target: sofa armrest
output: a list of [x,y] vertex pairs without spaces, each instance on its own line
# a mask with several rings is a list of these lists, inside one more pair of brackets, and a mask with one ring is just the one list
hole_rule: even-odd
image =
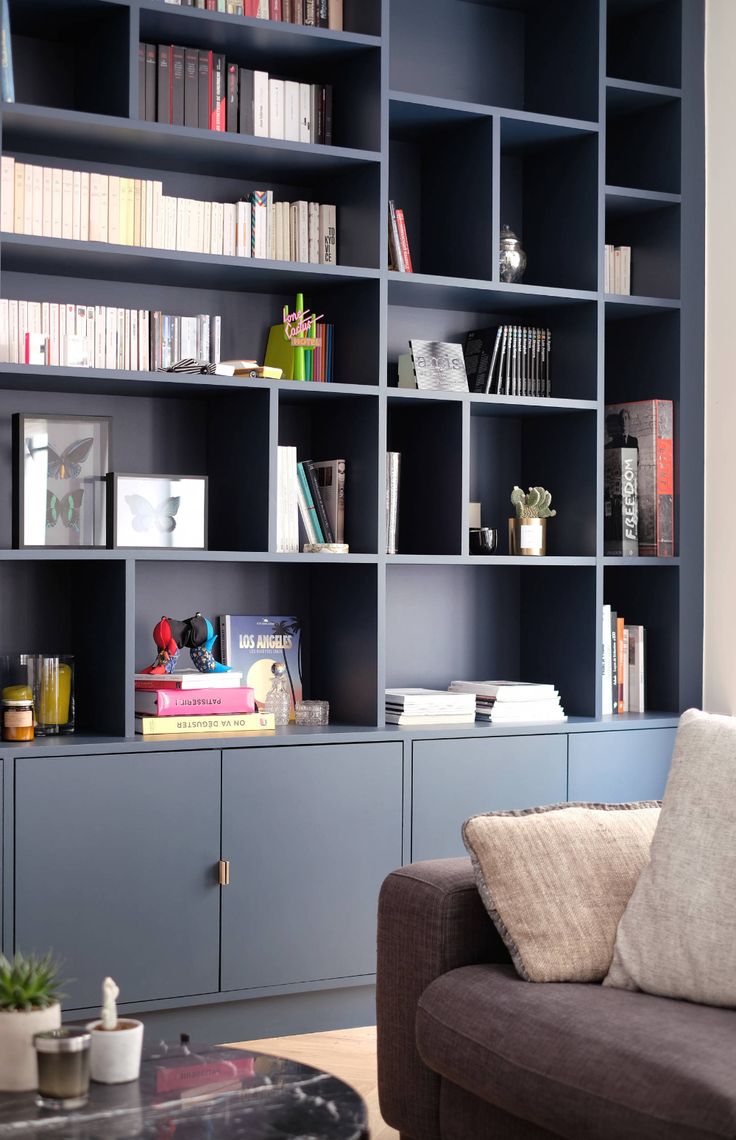
[[393,872],[383,883],[379,900],[376,992],[379,1099],[382,1114],[387,1123],[414,1140],[440,1140],[439,1115],[439,1077],[423,1063],[416,1049],[415,1021],[419,998],[429,984],[444,972],[469,964],[511,961],[482,903],[468,857],[415,863]]

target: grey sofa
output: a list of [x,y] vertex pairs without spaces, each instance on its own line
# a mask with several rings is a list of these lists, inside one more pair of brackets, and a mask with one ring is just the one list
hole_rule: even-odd
[[571,1140],[694,1140],[736,1138],[736,1012],[592,985],[526,983],[517,975],[479,897],[468,858],[417,863],[392,873],[383,884],[379,906],[377,998],[379,1092],[382,1117],[407,1140],[538,1140],[561,1136]]

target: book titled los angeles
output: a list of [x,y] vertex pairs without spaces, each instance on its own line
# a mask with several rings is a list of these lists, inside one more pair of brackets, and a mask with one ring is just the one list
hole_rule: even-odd
[[290,689],[292,713],[296,701],[302,699],[301,629],[299,617],[293,616],[239,615],[221,615],[219,619],[220,645],[223,662],[242,673],[245,685],[253,689],[257,706],[261,710],[273,679],[272,666],[277,663],[285,664],[287,680]]

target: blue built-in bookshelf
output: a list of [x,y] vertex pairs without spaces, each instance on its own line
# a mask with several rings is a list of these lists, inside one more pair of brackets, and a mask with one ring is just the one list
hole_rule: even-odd
[[[5,948],[54,945],[74,979],[68,1007],[91,1011],[102,975],[117,977],[128,1009],[145,1011],[157,1033],[191,1028],[218,1041],[371,1020],[374,903],[380,878],[401,861],[463,853],[458,824],[472,811],[570,799],[639,799],[661,795],[678,714],[701,698],[703,461],[703,5],[701,0],[345,0],[343,32],[238,17],[150,0],[9,0],[17,103],[2,105],[2,150],[19,161],[162,180],[169,194],[224,201],[255,187],[337,205],[339,266],[302,265],[13,234],[0,236],[1,297],[222,314],[222,355],[263,357],[268,329],[297,294],[335,326],[334,384],[0,364],[2,654],[59,648],[77,656],[77,736],[25,746],[3,745],[3,939]],[[30,411],[111,415],[116,471],[209,475],[209,551],[12,550],[11,415]],[[269,737],[145,742],[134,736],[132,673],[152,657],[151,628],[163,613],[181,615],[276,612],[301,616],[305,694],[330,700],[329,730],[284,729]],[[177,44],[223,52],[238,65],[334,86],[334,144],[324,146],[143,122],[138,109],[138,42]],[[652,397],[675,403],[675,558],[617,558],[603,556],[604,404]],[[397,389],[397,362],[409,339],[453,340],[500,322],[552,329],[552,395],[549,399]],[[570,721],[553,728],[400,731],[383,725],[386,686],[445,687],[454,678],[513,677],[556,683]],[[347,460],[346,556],[279,554],[276,549],[276,448],[295,444],[301,457]],[[648,714],[601,718],[600,614],[604,602],[648,630]],[[547,485],[556,508],[545,558],[510,557],[505,538],[512,486]],[[399,555],[385,554],[385,450],[402,452]],[[387,269],[388,198],[404,210],[415,272]],[[604,293],[605,243],[633,246],[632,296]],[[517,231],[529,256],[523,284],[501,283],[497,253],[503,224]],[[468,544],[468,501],[481,502],[483,523],[500,531],[498,554],[472,557]],[[220,887],[213,869],[221,856],[232,861],[232,887]],[[115,841],[90,847],[101,819]],[[163,967],[190,947],[175,977]]]

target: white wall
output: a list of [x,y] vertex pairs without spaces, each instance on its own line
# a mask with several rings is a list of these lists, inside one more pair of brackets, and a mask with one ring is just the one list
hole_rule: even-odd
[[736,0],[708,0],[706,22],[706,158],[707,180],[706,250],[706,487],[704,707],[715,712],[736,714],[736,525],[732,503],[736,482],[736,27]]

